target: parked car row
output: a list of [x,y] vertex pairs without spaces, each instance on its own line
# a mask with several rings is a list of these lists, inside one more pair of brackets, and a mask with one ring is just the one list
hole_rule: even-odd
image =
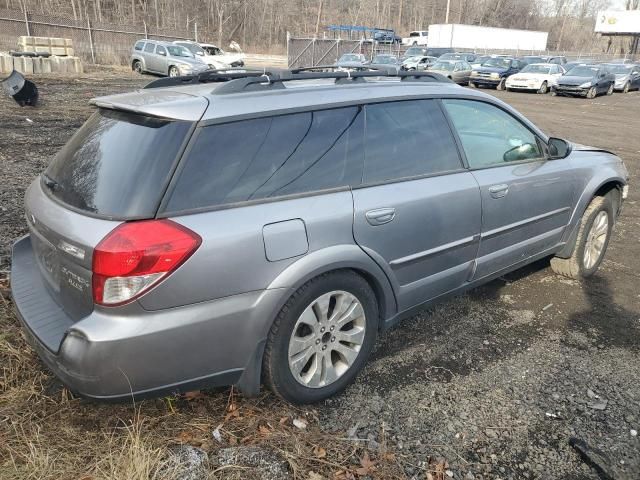
[[599,63],[589,58],[570,62],[565,56],[553,56],[533,55],[518,57],[498,54],[494,55],[478,55],[472,52],[455,52],[450,49],[440,49],[412,46],[401,58],[393,54],[377,54],[370,63],[363,54],[345,54],[340,59],[337,65],[347,69],[367,66],[378,69],[416,71],[434,71],[440,73],[459,84],[474,87],[484,87],[515,91],[535,91],[542,94],[581,96],[589,99],[601,94],[611,94],[615,91],[626,93],[635,90],[640,90],[640,65],[625,61],[621,63]]
[[150,73],[174,77],[201,73],[209,69],[214,69],[218,70],[244,66],[244,53],[228,53],[213,44],[201,44],[191,41],[181,40],[172,42],[144,39],[136,42],[133,48],[131,58],[131,68],[138,73]]

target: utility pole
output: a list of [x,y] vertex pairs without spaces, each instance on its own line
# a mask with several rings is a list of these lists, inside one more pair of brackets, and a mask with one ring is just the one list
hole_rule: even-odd
[[450,6],[450,0],[447,0],[446,10],[445,23],[446,24],[450,23],[449,22]]

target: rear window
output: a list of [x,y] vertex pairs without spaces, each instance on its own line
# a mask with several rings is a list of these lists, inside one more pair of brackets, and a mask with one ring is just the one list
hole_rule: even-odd
[[100,110],[93,114],[54,158],[44,174],[44,186],[59,200],[78,209],[107,217],[124,218],[152,217],[155,213],[175,159],[190,129],[191,122],[165,120],[109,110]]

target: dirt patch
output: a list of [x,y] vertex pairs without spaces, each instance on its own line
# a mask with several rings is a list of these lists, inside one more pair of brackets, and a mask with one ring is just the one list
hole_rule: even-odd
[[[640,440],[631,432],[640,430],[640,297],[640,197],[635,186],[640,175],[640,93],[620,94],[590,100],[501,92],[495,94],[516,107],[550,134],[610,149],[623,157],[632,176],[630,195],[599,274],[589,282],[574,282],[554,276],[544,260],[423,312],[382,336],[368,366],[346,393],[314,407],[294,408],[265,391],[258,399],[246,400],[225,389],[185,398],[165,398],[134,405],[102,405],[71,397],[47,372],[24,341],[6,293],[11,241],[25,232],[22,203],[25,188],[93,110],[86,104],[90,97],[131,90],[153,79],[123,71],[99,70],[79,78],[37,77],[43,104],[37,109],[20,109],[5,97],[0,98],[0,293],[0,362],[0,478],[113,478],[124,473],[130,478],[147,478],[160,468],[170,446],[185,443],[202,449],[214,460],[220,450],[237,446],[264,447],[281,457],[294,478],[425,478],[427,471],[446,478],[599,478],[568,441],[575,437],[602,454],[598,457],[617,478],[640,478]],[[218,478],[248,478],[251,467],[211,461],[210,472]],[[144,466],[147,470],[126,469],[133,464]],[[305,428],[296,427],[292,420],[303,420]]]

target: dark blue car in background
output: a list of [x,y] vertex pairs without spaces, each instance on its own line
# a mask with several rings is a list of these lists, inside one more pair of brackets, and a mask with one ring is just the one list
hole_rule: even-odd
[[499,90],[504,90],[507,77],[520,71],[527,63],[523,60],[510,57],[500,57],[496,56],[490,58],[472,71],[469,83],[469,87],[488,87],[495,88]]

